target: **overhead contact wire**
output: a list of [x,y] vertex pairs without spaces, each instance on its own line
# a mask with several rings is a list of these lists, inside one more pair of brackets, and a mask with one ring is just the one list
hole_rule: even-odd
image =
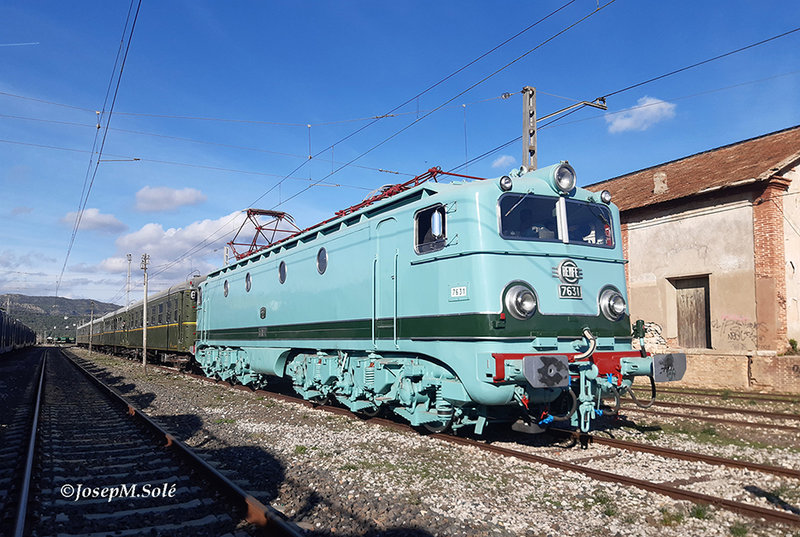
[[[378,148],[426,118],[448,104],[496,75],[571,29],[592,16],[615,2],[617,0],[610,0],[577,21],[571,24],[516,58],[470,86],[432,110],[412,122],[408,125],[400,129],[366,151],[357,156],[349,162],[322,178],[321,181],[333,175],[342,169]],[[291,200],[305,192],[316,185],[311,185],[287,198],[284,202]],[[259,197],[256,201],[260,200],[268,194],[272,189],[270,189]]]
[[[88,202],[89,196],[97,174],[101,157],[103,152],[108,133],[108,128],[113,112],[121,82],[122,76],[132,40],[141,5],[141,0],[138,0],[136,11],[133,20],[121,64],[113,96],[106,121],[106,125],[91,178],[83,200],[83,204],[76,217],[75,227],[72,234],[56,288],[56,296],[58,291],[79,228],[83,213]],[[111,74],[113,80],[115,72]],[[127,19],[125,29],[127,29]],[[124,30],[123,32],[123,41],[124,39]]]
[[[359,133],[408,104],[418,99],[425,94],[505,45],[561,11],[577,0],[570,0],[561,6],[486,52],[412,97],[381,116],[377,116],[373,121],[359,128],[312,156],[315,158]],[[366,152],[340,167],[334,170],[327,176],[322,178],[321,181],[350,165],[366,154]],[[249,205],[252,206],[281,185],[282,179]],[[168,268],[179,262],[189,254],[189,251],[172,261]],[[287,174],[287,178],[301,169],[308,161],[302,163]],[[209,236],[210,238],[234,220],[230,220]],[[314,184],[292,196],[283,202],[293,198],[314,186]],[[441,108],[437,106],[437,109],[417,119],[415,123]],[[163,272],[166,268],[154,274],[154,276]],[[448,103],[464,93],[463,92],[448,102]]]

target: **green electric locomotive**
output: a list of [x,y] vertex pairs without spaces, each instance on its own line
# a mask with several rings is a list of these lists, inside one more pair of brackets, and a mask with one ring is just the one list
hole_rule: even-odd
[[533,171],[522,168],[493,181],[474,178],[448,183],[431,181],[445,173],[436,168],[404,184],[396,185],[324,222],[274,243],[210,274],[198,289],[198,334],[194,358],[207,375],[258,387],[273,377],[287,377],[301,396],[315,401],[335,401],[357,412],[372,414],[385,410],[434,431],[472,427],[479,435],[487,424],[523,419],[536,426],[563,419],[585,432],[603,411],[603,398],[614,408],[638,375],[653,381],[680,380],[686,367],[684,354],[652,355],[632,349],[618,211],[607,192],[598,194],[576,187],[575,170],[566,162]]

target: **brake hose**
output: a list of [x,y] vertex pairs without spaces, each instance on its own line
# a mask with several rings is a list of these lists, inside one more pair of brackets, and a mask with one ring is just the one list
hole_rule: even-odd
[[614,405],[613,409],[609,409],[604,411],[604,415],[617,415],[620,407],[621,399],[620,394],[616,387],[611,383],[609,386],[611,390],[614,397]]
[[584,352],[578,355],[574,356],[573,361],[581,361],[591,357],[596,349],[597,343],[596,339],[591,332],[588,327],[583,329],[583,336],[589,343],[589,348]]
[[651,396],[650,400],[645,403],[640,402],[636,396],[632,387],[632,386],[628,388],[628,392],[635,404],[641,408],[647,408],[651,407],[654,403],[656,398],[656,387],[653,375],[649,376],[651,388]]

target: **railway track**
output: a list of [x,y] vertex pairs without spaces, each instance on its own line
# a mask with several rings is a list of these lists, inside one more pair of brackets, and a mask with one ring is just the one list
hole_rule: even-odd
[[22,482],[21,461],[26,456],[37,393],[35,380],[39,378],[43,359],[47,351],[37,349],[36,351],[18,352],[0,357],[0,535],[12,535],[16,521],[16,510]]
[[[431,434],[430,437],[453,444],[468,446],[528,462],[539,463],[562,470],[577,472],[595,479],[635,487],[667,496],[675,499],[710,505],[746,516],[771,522],[800,527],[800,515],[791,511],[771,509],[756,505],[684,489],[672,484],[655,482],[604,471],[584,465],[494,444],[481,440],[445,434]],[[654,446],[569,432],[562,433],[574,436],[576,441],[613,447],[619,449],[653,454],[658,456],[742,469],[775,475],[790,479],[800,479],[800,471],[787,468],[765,465]],[[349,410],[334,406],[320,406],[290,394],[259,390],[253,391],[248,388],[192,374],[184,373],[194,378],[271,398],[303,405],[341,415],[354,416]],[[403,431],[414,429],[405,424],[383,418],[359,416],[369,422]],[[177,372],[174,368],[160,367],[171,373]]]
[[270,535],[298,536],[303,533],[292,524],[284,521],[276,511],[259,503],[121,397],[59,351],[47,350],[39,380],[39,403],[33,413],[38,422],[28,428],[31,441],[22,464],[24,477],[16,489],[19,493],[15,529],[8,535],[154,535],[246,535],[266,532]]
[[[620,411],[630,412],[669,418],[676,418],[693,420],[749,428],[755,428],[800,433],[800,427],[792,425],[777,424],[715,417],[696,414],[674,412],[658,411],[651,408],[646,409],[626,405],[620,407]],[[730,413],[737,413],[733,410],[729,410]],[[793,416],[786,419],[795,419]]]
[[658,407],[694,409],[706,412],[717,413],[728,413],[775,419],[780,419],[800,421],[800,414],[795,414],[780,412],[776,412],[730,407],[722,407],[710,405],[704,405],[666,401],[657,401],[652,405]]
[[658,393],[698,397],[704,397],[719,398],[724,400],[729,399],[736,399],[760,401],[787,403],[800,403],[800,396],[785,394],[776,394],[774,395],[748,392],[735,392],[727,390],[720,391],[696,390],[683,390],[672,388],[660,387]]

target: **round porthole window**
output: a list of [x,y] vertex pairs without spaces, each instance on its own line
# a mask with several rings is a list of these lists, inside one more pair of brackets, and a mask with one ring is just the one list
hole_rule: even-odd
[[229,293],[229,285],[228,280],[225,280],[223,286],[224,296],[227,297]]
[[281,284],[285,283],[287,271],[285,262],[281,261],[279,265],[279,280]]
[[249,292],[251,289],[251,277],[250,273],[247,273],[245,277],[245,282],[246,292]]
[[317,263],[317,269],[320,274],[324,274],[327,268],[328,262],[328,258],[326,249],[324,247],[319,249],[317,256],[316,265]]

